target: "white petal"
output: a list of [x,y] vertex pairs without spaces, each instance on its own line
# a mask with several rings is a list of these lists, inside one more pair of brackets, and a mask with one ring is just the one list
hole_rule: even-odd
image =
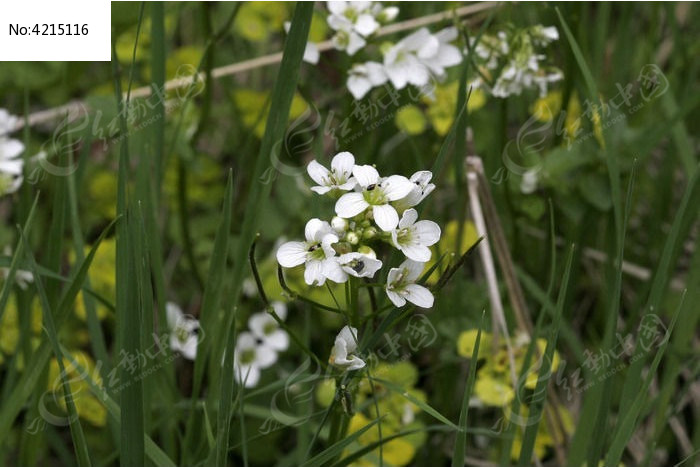
[[415,261],[424,263],[430,260],[431,256],[431,252],[429,248],[423,245],[413,243],[406,245],[396,245],[406,256],[408,258]]
[[317,260],[307,261],[305,266],[304,277],[306,284],[311,285],[315,285],[320,286],[324,284],[326,279],[323,273],[322,262]]
[[456,39],[457,39],[458,35],[458,31],[456,27],[447,27],[440,31],[434,35],[441,43],[446,43],[451,42]]
[[403,264],[398,268],[391,268],[387,276],[387,284],[389,285],[395,285],[401,275],[403,266]]
[[259,312],[251,315],[248,322],[248,326],[250,330],[256,337],[261,339],[265,338],[265,329],[268,325],[272,324],[277,328],[277,323],[272,316],[265,312]]
[[408,50],[415,51],[419,50],[432,36],[426,28],[422,28],[407,36],[398,43],[400,45]]
[[432,172],[427,170],[422,170],[424,171],[419,171],[414,173],[410,178],[411,182],[419,184],[421,186],[426,186],[430,181],[432,177]]
[[347,282],[348,278],[347,274],[341,267],[338,262],[336,258],[330,258],[323,261],[323,275],[328,279],[334,282],[338,283],[342,283]]
[[405,279],[409,282],[415,282],[421,275],[423,271],[425,266],[425,262],[420,262],[409,259],[407,259],[399,266],[406,271],[406,275]]
[[305,230],[305,236],[307,241],[314,242],[320,242],[324,235],[333,231],[328,223],[329,222],[322,221],[316,218],[313,218],[306,223]]
[[307,42],[303,58],[304,61],[311,64],[317,64],[320,58],[320,52],[318,48],[317,44],[311,42]]
[[417,306],[424,308],[431,308],[434,302],[434,298],[430,291],[426,288],[420,285],[416,284],[410,284],[405,287],[404,292],[405,299],[411,302]]
[[358,337],[358,332],[357,328],[350,326],[345,325],[338,334],[336,338],[336,342],[339,340],[345,342],[345,347],[350,354],[355,351],[359,342]]
[[389,200],[394,201],[403,198],[411,192],[414,186],[406,177],[398,175],[392,175],[384,180],[381,185],[384,192]]
[[415,223],[418,217],[418,212],[414,209],[407,209],[404,213],[398,225],[398,228],[401,229],[411,226]]
[[270,303],[277,315],[280,319],[284,321],[286,319],[287,315],[287,306],[284,302],[278,301],[274,301]]
[[22,174],[24,164],[24,160],[20,158],[16,159],[8,159],[4,160],[0,159],[0,173],[16,176]]
[[236,351],[239,352],[256,348],[257,344],[257,340],[253,334],[249,332],[242,332],[237,336],[236,341]]
[[362,193],[346,193],[339,198],[335,205],[335,211],[338,216],[345,218],[351,218],[366,210],[369,206]]
[[440,47],[440,42],[436,37],[431,35],[420,47],[417,52],[418,58],[422,59],[426,59],[432,57],[436,55]]
[[421,220],[414,224],[412,233],[414,238],[418,237],[418,242],[423,245],[429,246],[433,245],[439,241],[441,234],[441,229],[435,222],[427,220]]
[[314,160],[309,163],[307,167],[307,171],[309,175],[318,185],[325,186],[329,185],[330,176],[328,169],[323,166],[315,160]]
[[256,355],[255,364],[261,368],[267,368],[272,365],[277,361],[277,352],[272,348],[266,345],[262,344],[256,348]]
[[352,56],[363,47],[366,45],[366,41],[358,34],[353,31],[349,33],[349,38],[347,47],[346,52],[347,50],[348,55]]
[[353,174],[355,178],[360,185],[365,188],[371,185],[376,185],[379,181],[380,177],[378,172],[375,168],[370,165],[355,165],[353,169]]
[[289,346],[289,337],[286,331],[279,329],[278,330],[265,337],[265,344],[278,352],[286,351]]
[[395,292],[387,289],[386,292],[388,297],[391,301],[396,307],[401,307],[405,305],[406,301],[402,296]]
[[329,11],[334,15],[342,15],[348,7],[347,1],[327,1],[326,4]]
[[372,89],[372,85],[370,81],[365,77],[360,75],[356,75],[350,74],[347,80],[347,85],[348,89],[355,99],[358,100],[362,98]]
[[393,7],[388,7],[381,10],[381,15],[384,20],[384,21],[389,22],[394,20],[397,16],[399,12],[399,8],[398,7],[392,6]]
[[23,143],[17,140],[13,139],[0,139],[0,159],[12,159],[19,156],[23,152],[25,147]]
[[297,266],[305,262],[307,253],[307,248],[304,242],[292,241],[294,242],[288,242],[280,246],[277,252],[276,257],[278,262],[281,266],[289,268]]
[[166,302],[166,312],[168,325],[171,330],[175,329],[179,322],[183,317],[183,313],[179,306],[172,302]]
[[363,360],[356,356],[352,356],[348,361],[347,366],[346,365],[347,370],[357,370],[362,368],[366,366],[366,364]]
[[375,222],[383,231],[390,231],[396,228],[398,221],[398,215],[394,207],[390,205],[387,204],[383,205],[377,205],[373,206],[373,214]]
[[191,335],[186,339],[185,343],[181,346],[180,351],[183,357],[189,360],[194,361],[196,357],[197,347],[198,343],[198,339],[197,335]]
[[316,186],[309,188],[313,191],[321,195],[323,195],[331,191],[332,188],[331,187],[323,186]]
[[260,368],[256,365],[245,365],[243,366],[237,366],[234,370],[234,374],[236,379],[239,384],[244,384],[246,388],[254,387],[258,384],[260,377]]
[[349,152],[345,151],[346,152],[341,152],[335,155],[331,162],[331,166],[336,175],[344,179],[348,179],[352,174],[353,169],[355,164],[355,159],[353,155]]
[[372,34],[379,28],[379,24],[372,15],[368,14],[362,14],[358,16],[355,22],[355,29],[359,34],[363,36],[367,36]]
[[383,64],[376,62],[366,62],[365,64],[367,72],[367,77],[373,86],[378,86],[384,84],[388,79]]

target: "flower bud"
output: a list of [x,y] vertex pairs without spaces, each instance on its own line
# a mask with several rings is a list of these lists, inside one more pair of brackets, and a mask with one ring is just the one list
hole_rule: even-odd
[[348,232],[346,235],[346,241],[352,245],[356,245],[358,244],[360,239],[356,232]]
[[348,227],[348,220],[343,218],[336,216],[332,218],[331,223],[331,227],[337,232],[341,233],[346,231]]
[[368,240],[374,238],[377,234],[377,230],[375,227],[371,226],[363,230],[363,239]]
[[373,259],[377,259],[376,253],[373,249],[368,246],[364,245],[360,247],[359,246],[358,253],[359,253]]

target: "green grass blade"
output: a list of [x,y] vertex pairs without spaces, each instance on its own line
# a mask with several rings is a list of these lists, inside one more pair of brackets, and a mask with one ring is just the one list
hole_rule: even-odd
[[[44,286],[41,277],[37,274],[35,277],[35,284],[40,299],[43,321],[43,327],[48,337],[58,364],[66,406],[69,416],[69,420],[70,430],[78,463],[78,465],[82,467],[91,465],[89,452],[86,441],[75,405],[67,374],[64,365],[55,323],[54,318]],[[25,251],[25,254],[31,266],[31,271],[36,271],[35,266],[36,262],[24,235],[20,232]]]
[[637,394],[633,401],[629,410],[624,414],[621,422],[614,434],[611,445],[605,460],[605,465],[618,465],[621,459],[624,450],[636,427],[637,421],[643,407],[643,404],[647,397],[647,393],[652,380],[656,373],[661,360],[664,355],[681,309],[685,298],[685,292],[682,299],[673,316],[662,343],[657,352],[646,376],[643,382],[638,388]]
[[[26,401],[32,393],[51,355],[51,348],[49,343],[43,342],[34,353],[17,383],[0,410],[0,439],[7,439],[14,420],[23,408]],[[78,270],[64,293],[54,317],[57,331],[61,330],[61,325],[70,312],[76,297],[81,288],[97,250],[102,241],[111,230],[117,220],[115,218],[104,230],[93,246],[89,254],[80,265]]]
[[[234,341],[228,337],[232,335],[235,316],[235,306],[239,299],[247,265],[245,259],[250,245],[254,239],[259,220],[258,216],[271,189],[271,184],[260,183],[260,178],[264,171],[270,164],[270,154],[279,150],[287,122],[293,96],[295,92],[302,60],[308,36],[314,4],[301,2],[296,5],[288,37],[286,41],[282,60],[272,94],[271,107],[252,178],[253,182],[250,190],[237,247],[236,261],[232,273],[231,305],[222,327],[222,339],[218,339],[213,343],[218,346],[212,357],[218,361],[224,354],[224,369],[233,369]],[[221,383],[219,398],[219,410],[217,420],[217,438],[215,458],[217,466],[225,467],[227,458],[234,382],[232,374],[225,370]]]
[[[121,429],[121,408],[113,398],[109,396],[105,390],[92,379],[92,375],[75,360],[71,354],[62,348],[63,357],[71,362],[81,375],[85,375],[85,379],[93,395],[103,403],[118,429]],[[176,465],[147,434],[143,435],[146,456],[152,461],[154,465],[161,467],[175,467]]]
[[401,387],[392,382],[379,378],[375,378],[375,380],[395,392],[399,394],[410,402],[414,404],[429,415],[449,427],[455,430],[461,429],[438,411],[428,404],[418,399]]
[[482,313],[482,316],[470,362],[469,363],[469,375],[465,387],[460,411],[459,424],[454,447],[452,462],[452,467],[463,466],[464,463],[467,435],[469,402],[472,393],[476,375],[477,360],[480,344],[482,330],[484,326],[484,321],[485,313]]
[[519,466],[529,465],[532,461],[532,456],[546,397],[547,385],[551,376],[551,366],[557,342],[561,320],[563,314],[564,304],[567,292],[574,254],[574,246],[572,246],[568,255],[558,299],[556,313],[549,334],[546,347],[540,367],[536,386],[533,393],[533,400],[529,407],[529,418],[536,420],[538,422],[529,424],[524,431],[519,461]]
[[[0,293],[0,322],[2,320],[10,295],[13,286],[16,273],[23,254],[24,246],[23,242],[19,240],[4,280],[2,290]],[[24,226],[22,234],[27,237],[33,223],[39,196],[38,193],[35,198]]]
[[364,427],[330,446],[320,453],[303,463],[300,467],[309,467],[322,465],[327,462],[342,454],[345,448],[351,444],[381,420],[379,419],[375,419]]

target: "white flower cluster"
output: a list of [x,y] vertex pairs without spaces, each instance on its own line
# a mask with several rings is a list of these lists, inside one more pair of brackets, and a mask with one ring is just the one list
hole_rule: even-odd
[[[417,87],[423,87],[429,83],[431,76],[441,80],[444,76],[446,68],[459,64],[462,60],[462,55],[457,47],[450,44],[458,35],[456,28],[450,27],[432,35],[426,28],[422,28],[407,36],[394,44],[385,43],[380,47],[383,58],[381,62],[372,60],[355,63],[350,69],[347,80],[347,87],[355,99],[361,99],[373,88],[390,82],[393,87],[400,90],[410,84]],[[327,24],[334,32],[331,41],[334,48],[354,56],[364,48],[382,25],[392,22],[398,16],[399,8],[395,6],[385,7],[381,2],[361,1],[326,1],[328,11]],[[308,42],[305,51],[304,60],[313,64],[317,64],[320,56],[317,44]],[[288,31],[290,25],[284,25]]]
[[556,26],[546,27],[539,25],[525,29],[500,31],[494,35],[483,35],[473,48],[475,59],[480,71],[480,75],[471,85],[486,88],[493,96],[503,98],[521,94],[524,89],[537,88],[541,96],[545,96],[549,84],[561,80],[563,76],[562,72],[556,68],[542,64],[547,55],[536,53],[536,48],[546,47],[552,42],[558,40],[559,36]]
[[17,126],[18,118],[10,114],[4,109],[0,109],[0,196],[15,192],[21,186],[23,179],[22,173],[23,173],[24,160],[21,156],[25,148],[23,143],[8,136]]
[[416,283],[431,255],[430,246],[440,241],[441,229],[434,221],[418,220],[417,212],[414,208],[434,190],[435,186],[430,181],[433,175],[428,171],[419,171],[409,178],[399,175],[381,177],[376,169],[369,165],[356,165],[354,156],[348,152],[341,152],[333,158],[330,170],[313,160],[307,167],[308,174],[318,185],[311,188],[316,193],[334,198],[336,216],[329,222],[315,218],[308,221],[305,230],[305,241],[293,241],[285,243],[277,250],[277,261],[283,267],[288,268],[305,265],[304,277],[307,284],[321,286],[328,280],[341,284],[349,280],[349,276],[372,278],[383,265],[371,245],[378,242],[384,242],[401,251],[407,258],[402,264],[389,270],[385,292],[396,307],[404,306],[407,300],[420,307],[429,308],[433,306],[433,297],[428,289]]
[[[237,336],[234,358],[234,376],[237,382],[247,387],[253,387],[258,384],[261,374],[261,370],[269,367],[277,361],[279,352],[285,351],[289,346],[289,336],[286,331],[280,328],[279,324],[270,313],[264,311],[252,314],[248,322],[249,330],[241,333]],[[287,306],[281,302],[272,302],[271,304],[276,314],[281,320],[285,320],[287,315]]]

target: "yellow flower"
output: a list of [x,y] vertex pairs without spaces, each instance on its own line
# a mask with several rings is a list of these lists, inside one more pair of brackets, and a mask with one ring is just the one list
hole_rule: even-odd
[[561,91],[551,91],[546,95],[537,99],[531,107],[531,112],[540,122],[548,122],[554,119],[560,112],[562,101],[562,95]]
[[496,378],[490,374],[480,371],[475,384],[474,391],[475,394],[485,405],[503,407],[509,405],[514,398],[515,394],[513,388],[506,382]]
[[97,213],[102,217],[108,219],[113,219],[116,215],[117,178],[113,171],[101,170],[91,176],[89,181],[88,190],[88,196],[90,200],[91,209]]
[[444,254],[446,254],[440,265],[432,275],[425,281],[430,285],[435,284],[439,278],[440,274],[446,270],[451,261],[450,254],[454,254],[453,260],[457,259],[476,243],[478,236],[475,226],[471,221],[465,221],[463,225],[461,237],[458,243],[457,238],[460,225],[459,221],[454,220],[447,223],[443,231],[441,238],[436,247],[433,247],[433,254],[430,261],[426,265],[425,270],[429,270],[438,260]]
[[270,34],[281,30],[285,21],[288,17],[288,9],[284,2],[270,2],[255,1],[251,2],[244,2],[240,8],[234,26],[235,31],[245,39],[255,42],[261,42],[267,40]]
[[[72,351],[71,355],[77,365],[64,357],[63,362],[69,387],[79,416],[94,425],[100,427],[106,424],[107,411],[105,407],[91,392],[90,385],[86,379],[90,378],[97,386],[102,386],[102,381],[93,361],[89,355],[81,351]],[[58,361],[54,358],[50,361],[48,381],[48,390],[56,394],[55,399],[62,408],[66,410],[65,400],[61,375],[59,369]],[[78,370],[79,365],[83,371]]]
[[[233,91],[233,100],[242,117],[243,122],[246,127],[252,128],[255,135],[259,138],[263,136],[270,106],[269,98],[269,92],[265,92],[248,89],[237,89]],[[294,94],[290,110],[289,121],[293,120],[297,118],[307,109],[308,105],[298,93]]]
[[[459,85],[459,81],[454,81],[448,84],[438,85],[434,90],[434,100],[426,96],[423,101],[428,105],[428,117],[433,127],[438,135],[442,136],[446,135],[452,125],[457,104],[457,97]],[[486,101],[486,96],[480,88],[473,89],[467,103],[467,109],[470,113],[482,108]]]
[[[402,466],[406,465],[411,462],[415,454],[415,447],[410,443],[402,438],[396,438],[383,444],[382,449],[383,460],[387,465]],[[348,435],[357,432],[372,422],[359,412],[351,418],[348,429]],[[368,445],[379,440],[379,428],[377,423],[358,438],[358,442],[362,445]],[[379,447],[366,455],[355,465],[377,465],[369,460],[378,459],[379,453]],[[382,424],[382,437],[386,437],[394,433],[388,433],[383,422]]]
[[408,104],[399,109],[395,116],[395,124],[401,131],[410,135],[417,135],[423,133],[427,122],[420,108],[414,105]]
[[[475,347],[478,330],[476,329],[472,329],[463,332],[458,336],[457,349],[459,355],[465,358],[471,359]],[[492,337],[490,333],[482,331],[478,355],[478,359],[485,358],[491,345],[491,341]]]
[[[11,295],[7,303],[5,311],[0,322],[0,354],[13,355],[16,351],[20,336],[20,332],[18,311],[14,295]],[[30,306],[31,318],[31,328],[32,336],[36,336],[41,332],[42,326],[42,312],[37,299],[35,299]]]
[[[115,238],[103,239],[97,250],[89,269],[88,273],[92,290],[106,299],[113,302],[115,297],[116,242]],[[84,304],[83,292],[81,291],[77,296],[74,305],[75,313],[81,320],[85,321],[87,316],[86,310]],[[101,320],[108,316],[110,309],[95,299],[96,309],[98,318]],[[89,254],[90,248],[86,247],[84,253],[86,256]]]

